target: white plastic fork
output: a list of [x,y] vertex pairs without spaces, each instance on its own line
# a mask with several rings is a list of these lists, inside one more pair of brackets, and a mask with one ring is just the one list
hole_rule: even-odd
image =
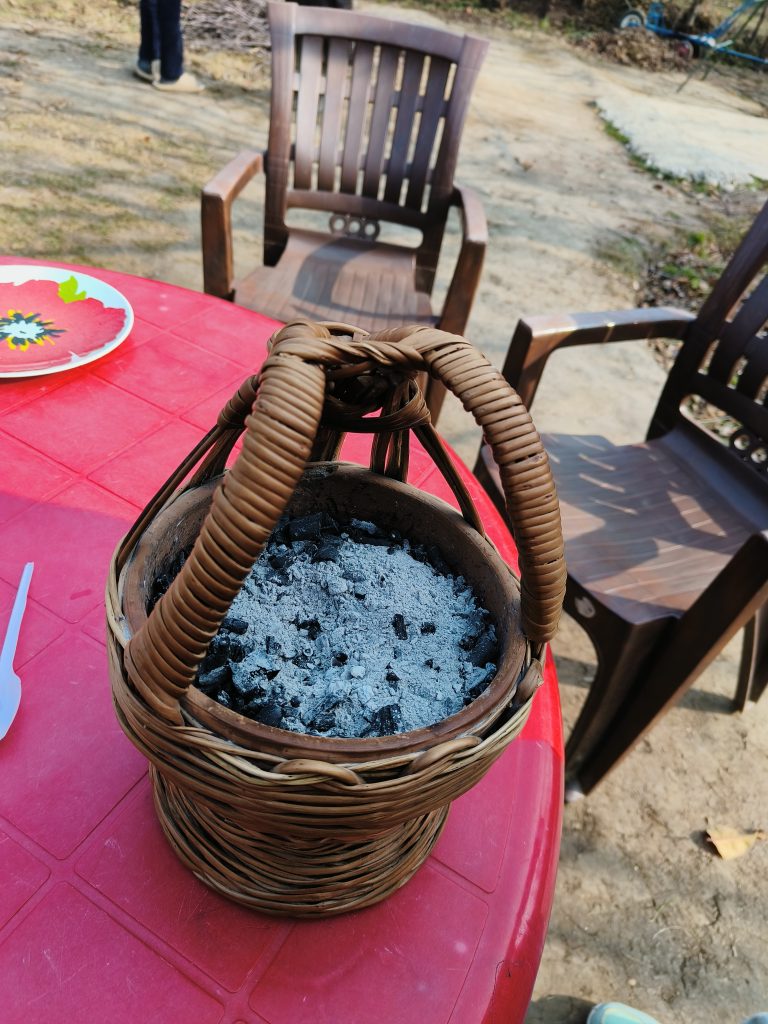
[[21,682],[19,676],[14,672],[13,663],[22,619],[26,604],[27,595],[34,565],[31,561],[25,565],[14,602],[0,656],[0,739],[4,738],[14,719],[20,703],[21,691]]

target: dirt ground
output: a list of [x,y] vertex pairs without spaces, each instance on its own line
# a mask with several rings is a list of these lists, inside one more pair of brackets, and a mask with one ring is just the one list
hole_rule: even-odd
[[[577,1024],[595,1001],[614,998],[636,1004],[668,1024],[737,1023],[749,1013],[768,1009],[767,842],[759,842],[742,858],[723,862],[707,848],[702,832],[717,825],[768,830],[768,705],[735,716],[729,712],[739,658],[736,642],[592,796],[565,809],[561,864],[550,931],[527,1024]],[[6,128],[0,148],[0,252],[104,266],[200,289],[198,190],[237,149],[266,143],[268,92],[265,62],[257,57],[195,51],[188,62],[208,82],[208,92],[196,97],[163,95],[130,77],[137,35],[135,7],[119,2],[0,0],[0,21],[5,53],[0,68],[0,109]],[[631,161],[622,145],[605,131],[593,104],[615,84],[642,94],[673,95],[686,72],[653,72],[607,63],[549,33],[487,28],[486,20],[475,30],[492,34],[492,45],[477,88],[465,133],[458,177],[481,193],[491,238],[483,278],[467,334],[498,363],[521,313],[628,307],[642,291],[643,267],[653,246],[691,230],[705,230],[713,211],[728,214],[755,210],[764,197],[756,191],[709,193],[655,176]],[[552,363],[532,413],[540,429],[600,431],[619,441],[639,438],[644,430],[663,372],[644,345],[621,346],[594,353],[565,353]],[[566,726],[574,720],[595,663],[590,646],[575,626],[566,622],[555,644]],[[261,186],[254,183],[236,206],[236,262],[241,268],[260,259]],[[740,110],[743,92],[757,93],[741,76],[694,77],[682,93]],[[473,460],[478,436],[451,404],[440,426],[465,459]],[[426,20],[429,16],[387,5],[383,10],[397,17]]]

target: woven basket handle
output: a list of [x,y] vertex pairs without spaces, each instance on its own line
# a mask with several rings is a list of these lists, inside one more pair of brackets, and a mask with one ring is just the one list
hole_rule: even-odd
[[182,722],[179,701],[193,680],[212,640],[294,492],[318,439],[329,380],[389,373],[395,379],[427,371],[454,393],[482,428],[499,467],[508,513],[520,557],[522,626],[528,638],[537,647],[552,638],[558,622],[565,588],[565,569],[558,503],[547,457],[526,408],[499,372],[466,339],[429,328],[405,327],[370,335],[358,332],[352,337],[336,337],[324,326],[299,320],[278,331],[258,378],[256,398],[246,421],[242,452],[213,495],[211,507],[192,550],[179,574],[125,648],[126,668],[134,686],[157,713],[174,722]]

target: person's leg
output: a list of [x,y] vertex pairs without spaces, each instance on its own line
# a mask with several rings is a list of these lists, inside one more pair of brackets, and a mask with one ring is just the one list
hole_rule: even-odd
[[159,49],[161,82],[174,82],[180,78],[183,72],[183,43],[181,27],[181,0],[156,0],[159,35]]
[[140,0],[139,8],[140,20],[140,41],[138,57],[138,67],[150,73],[152,62],[160,57],[159,31],[157,17],[156,0]]

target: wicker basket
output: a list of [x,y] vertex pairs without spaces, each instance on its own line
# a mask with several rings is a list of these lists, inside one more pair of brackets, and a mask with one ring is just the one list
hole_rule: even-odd
[[[270,914],[324,917],[378,902],[409,879],[427,856],[444,824],[451,801],[475,784],[523,727],[541,674],[541,651],[556,629],[566,582],[558,504],[546,456],[525,408],[498,372],[464,339],[427,328],[404,328],[371,336],[348,326],[297,321],[277,332],[260,374],[247,380],[221,413],[217,423],[146,508],[113,557],[107,594],[110,670],[116,711],[124,731],[150,761],[156,807],[162,827],[178,856],[203,882],[236,901]],[[502,641],[498,670],[487,691],[458,713],[428,728],[380,738],[349,739],[297,734],[251,721],[212,701],[194,686],[197,668],[278,519],[287,508],[297,513],[329,507],[338,515],[371,518],[414,539],[438,544],[451,568],[466,577],[495,620]],[[488,541],[470,497],[434,431],[415,377],[426,370],[452,390],[481,424],[498,463],[520,556],[523,589]],[[463,515],[406,484],[409,430],[413,429],[455,493]],[[347,431],[374,432],[370,471],[334,461]],[[168,591],[147,614],[153,581],[190,545],[192,551]],[[226,473],[227,458],[244,430],[242,451]]]

